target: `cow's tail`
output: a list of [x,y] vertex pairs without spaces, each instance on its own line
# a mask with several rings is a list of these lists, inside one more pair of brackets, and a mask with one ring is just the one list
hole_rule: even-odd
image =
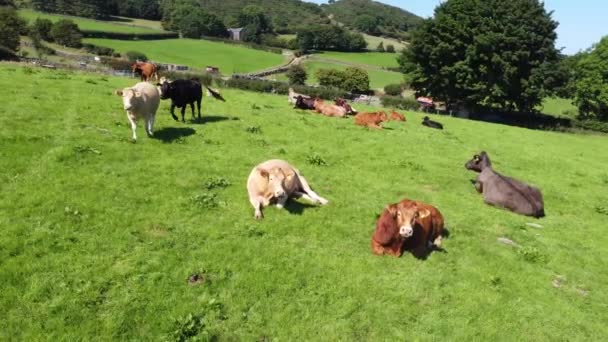
[[219,92],[207,86],[206,87],[206,88],[209,94],[214,97],[214,98],[219,100],[223,102],[227,102],[226,101]]

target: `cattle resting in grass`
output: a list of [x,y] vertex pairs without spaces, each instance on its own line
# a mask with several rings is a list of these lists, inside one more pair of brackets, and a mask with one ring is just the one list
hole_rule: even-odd
[[435,121],[429,120],[431,119],[427,116],[425,116],[423,120],[422,125],[432,128],[443,130],[443,125],[440,123]]
[[336,105],[342,107],[346,110],[346,114],[349,115],[353,115],[357,114],[357,112],[345,99],[341,98],[337,98],[334,103]]
[[135,75],[135,73],[139,73],[142,82],[146,82],[150,80],[153,75],[158,83],[158,69],[157,65],[153,63],[141,62],[135,62],[132,66],[132,71]]
[[274,203],[279,208],[283,208],[286,202],[290,198],[303,198],[313,203],[325,205],[329,202],[320,196],[312,190],[307,181],[298,170],[285,161],[276,159],[263,162],[252,169],[247,181],[247,189],[250,202],[255,211],[254,217],[257,219],[263,218],[262,208]]
[[346,115],[346,110],[342,107],[338,106],[334,104],[328,104],[318,98],[314,98],[314,107],[316,112],[327,116],[344,118]]
[[115,94],[122,97],[123,103],[123,107],[127,113],[127,117],[131,125],[133,135],[132,138],[134,142],[137,140],[136,131],[136,123],[138,119],[143,118],[145,119],[145,124],[146,132],[150,137],[153,136],[153,129],[156,112],[160,103],[160,97],[157,88],[152,84],[145,82],[139,82],[135,86],[116,91]]
[[465,168],[479,173],[475,182],[475,187],[478,193],[482,193],[485,203],[498,207],[505,208],[513,212],[523,215],[539,218],[545,216],[543,199],[541,191],[537,188],[512,178],[504,176],[494,170],[489,157],[485,151],[482,151],[465,164]]
[[442,240],[444,233],[444,219],[438,209],[426,203],[406,199],[396,204],[391,204],[383,211],[378,220],[371,241],[371,247],[374,254],[378,255],[382,255],[386,254],[398,257],[401,256],[404,250],[410,250],[415,257],[424,258],[432,250],[436,248],[441,248]]
[[295,105],[297,100],[298,96],[300,96],[306,99],[311,99],[313,98],[309,96],[304,94],[300,94],[296,92],[295,92],[293,88],[289,88],[288,91],[288,102],[294,105]]
[[307,110],[311,110],[315,109],[314,103],[314,99],[304,97],[300,95],[296,96],[296,100],[294,108],[302,109]]
[[394,110],[391,112],[390,119],[391,120],[397,121],[401,121],[405,122],[406,120],[405,116],[399,113]]
[[379,129],[383,128],[379,125],[383,122],[388,121],[388,117],[385,112],[381,111],[382,112],[370,112],[372,113],[364,112],[355,115],[354,120],[355,124],[361,126],[365,127]]
[[178,117],[174,114],[175,106],[181,109],[182,122],[185,122],[185,114],[186,106],[190,104],[193,119],[195,115],[194,108],[195,102],[197,106],[198,118],[201,119],[202,86],[198,80],[191,80],[179,79],[172,82],[165,82],[159,85],[162,99],[171,99],[170,113],[175,121],[179,121]]

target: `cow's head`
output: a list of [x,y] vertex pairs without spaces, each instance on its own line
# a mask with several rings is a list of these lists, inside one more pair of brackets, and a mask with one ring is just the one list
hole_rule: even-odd
[[123,88],[125,89],[115,91],[115,94],[122,97],[123,103],[123,108],[128,111],[132,110],[141,97],[142,95],[140,92],[132,88]]
[[133,65],[132,63],[131,70],[132,68],[132,73],[135,73],[137,71],[141,71],[141,63],[137,62],[136,61]]
[[430,212],[428,209],[420,208],[413,203],[401,203],[397,204],[391,205],[387,208],[394,218],[399,228],[399,235],[404,238],[410,238],[414,233],[414,227],[423,219],[429,216]]
[[377,113],[379,119],[384,122],[384,121],[388,121],[388,117],[386,113],[387,112],[381,111],[379,113],[378,111],[378,115]]
[[292,170],[284,170],[279,167],[275,167],[269,170],[258,168],[257,171],[260,175],[267,180],[267,190],[274,198],[278,200],[283,199],[288,195],[286,191],[286,184],[291,183],[295,175]]
[[474,155],[472,159],[465,164],[465,168],[476,172],[482,172],[484,168],[489,167],[491,167],[491,162],[489,158],[489,157],[485,151],[483,151],[478,154]]
[[402,121],[406,121],[406,120],[405,116],[393,110],[391,113],[391,117],[390,118],[391,120]]
[[166,79],[164,82],[156,84],[159,90],[159,91],[161,99],[167,99],[171,97],[173,87],[171,82],[168,82]]

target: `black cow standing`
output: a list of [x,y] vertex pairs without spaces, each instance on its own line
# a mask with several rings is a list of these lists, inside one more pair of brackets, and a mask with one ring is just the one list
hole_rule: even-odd
[[191,80],[179,79],[172,82],[166,82],[160,84],[161,96],[162,99],[171,99],[171,106],[170,111],[174,120],[179,121],[178,117],[174,113],[175,107],[181,108],[182,123],[183,121],[185,124],[185,111],[188,104],[190,105],[193,119],[195,115],[194,110],[194,104],[197,103],[198,119],[201,119],[202,86],[198,80],[193,79]]
[[422,125],[432,128],[443,130],[443,126],[441,123],[434,121],[430,120],[428,116],[425,116],[423,119]]

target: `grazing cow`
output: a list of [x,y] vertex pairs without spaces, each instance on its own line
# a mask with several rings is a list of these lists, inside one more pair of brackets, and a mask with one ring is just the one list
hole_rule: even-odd
[[444,220],[440,212],[433,206],[417,201],[407,200],[407,199],[395,204],[389,205],[382,213],[377,222],[376,229],[372,235],[371,244],[372,250],[374,254],[379,255],[387,254],[398,257],[402,254],[404,250],[410,250],[415,257],[424,258],[434,248],[440,248],[442,243]]
[[379,125],[383,122],[388,121],[388,117],[385,112],[381,111],[382,112],[373,112],[369,113],[367,112],[363,112],[358,114],[354,117],[354,121],[356,125],[362,126],[370,128],[382,129],[383,128]]
[[283,208],[286,202],[290,198],[303,198],[314,203],[325,205],[329,202],[317,194],[311,189],[306,179],[302,176],[298,170],[285,161],[281,160],[269,160],[259,164],[253,168],[248,178],[247,187],[250,202],[255,210],[255,219],[263,219],[262,208],[274,203],[279,208]]
[[399,121],[404,121],[405,123],[406,119],[405,116],[399,113],[394,110],[392,110],[390,118],[390,120]]
[[338,117],[342,118],[346,116],[346,110],[342,107],[332,104],[327,104],[322,100],[318,98],[314,98],[314,105],[316,112],[327,116],[334,117]]
[[289,91],[288,96],[288,102],[295,105],[298,97],[300,96],[306,99],[311,99],[311,97],[303,94],[296,93],[293,88],[289,88],[288,91]]
[[342,98],[339,98],[335,100],[335,105],[342,107],[346,110],[347,115],[353,115],[357,114],[357,112],[346,100]]
[[195,115],[194,110],[194,104],[197,103],[198,117],[201,120],[201,114],[202,88],[201,83],[197,80],[187,80],[181,79],[171,82],[166,82],[159,84],[162,99],[171,99],[171,104],[170,113],[175,121],[180,121],[174,113],[175,106],[181,109],[182,122],[185,122],[185,114],[186,106],[189,104],[191,108],[193,119]]
[[158,83],[158,68],[156,64],[144,62],[135,62],[132,66],[132,71],[134,74],[139,72],[142,82],[148,82],[153,75]]
[[478,192],[483,194],[485,203],[498,207],[502,207],[519,214],[539,218],[545,216],[543,199],[541,191],[537,188],[512,178],[504,176],[493,170],[490,159],[486,152],[482,151],[465,164],[465,168],[479,173],[475,182],[475,187]]
[[153,128],[155,119],[155,115],[160,103],[160,97],[157,88],[152,84],[145,82],[139,82],[135,86],[115,91],[116,95],[121,96],[123,100],[123,106],[127,113],[127,117],[131,125],[133,134],[132,138],[134,142],[137,140],[136,131],[136,123],[138,119],[143,117],[145,120],[145,124],[146,132],[150,137],[153,136]]
[[425,116],[423,120],[422,125],[432,128],[443,130],[443,126],[441,123],[434,121],[430,120],[428,116]]
[[311,110],[315,109],[314,103],[314,99],[308,98],[301,95],[298,95],[296,99],[295,105],[294,108],[297,108],[307,110]]

